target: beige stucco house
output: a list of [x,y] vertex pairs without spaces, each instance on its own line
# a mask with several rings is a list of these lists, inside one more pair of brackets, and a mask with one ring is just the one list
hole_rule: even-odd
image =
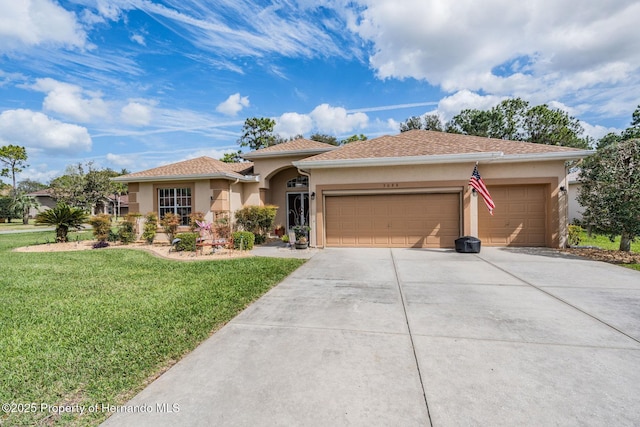
[[[276,223],[289,228],[300,223],[311,227],[310,244],[319,247],[351,246],[356,247],[453,247],[455,238],[465,235],[477,236],[488,246],[537,246],[560,247],[565,245],[568,216],[567,173],[565,162],[589,156],[592,152],[570,148],[420,130],[414,130],[396,135],[355,142],[338,148],[304,138],[244,154],[244,158],[252,162],[229,164],[204,157],[131,174],[115,179],[129,183],[129,212],[176,212],[186,218],[189,212],[203,211],[211,221],[221,214],[231,214],[244,205],[273,204],[279,206]],[[497,206],[492,217],[468,184],[475,162]]]

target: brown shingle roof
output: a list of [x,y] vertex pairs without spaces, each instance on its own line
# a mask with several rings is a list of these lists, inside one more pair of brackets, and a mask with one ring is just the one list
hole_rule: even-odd
[[316,152],[318,153],[326,151],[334,150],[338,147],[329,144],[303,138],[299,138],[291,141],[286,142],[250,152],[243,155],[243,157],[248,158],[267,156],[273,156],[291,154],[295,152]]
[[432,131],[418,130],[412,130],[392,136],[388,135],[369,140],[352,142],[343,146],[338,149],[301,160],[300,163],[312,161],[322,161],[379,158],[389,158],[421,156],[500,152],[506,155],[555,153],[560,152],[583,151],[579,149],[524,142],[497,139]]
[[243,173],[248,171],[253,167],[253,163],[249,162],[239,163],[227,163],[205,156],[183,161],[118,177],[114,180],[131,182],[137,179],[164,178],[171,177],[178,178],[188,176],[216,176],[234,178],[243,178]]

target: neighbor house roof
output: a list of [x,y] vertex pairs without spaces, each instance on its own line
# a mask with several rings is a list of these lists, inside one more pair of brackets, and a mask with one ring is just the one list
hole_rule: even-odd
[[265,148],[253,151],[242,155],[243,158],[249,159],[269,157],[279,157],[293,155],[312,155],[326,152],[337,149],[337,147],[329,144],[302,138],[278,144]]
[[537,160],[570,159],[582,158],[593,153],[592,151],[573,148],[499,139],[422,130],[412,130],[392,136],[384,136],[369,140],[352,142],[332,151],[303,159],[293,163],[299,168],[354,166],[364,166],[431,163],[449,163],[465,161],[508,161],[512,162]]
[[113,178],[114,181],[127,182],[154,181],[185,179],[210,179],[217,178],[233,180],[238,179],[242,181],[255,181],[254,177],[249,175],[254,164],[250,162],[236,163],[227,163],[205,156],[187,160],[158,167]]

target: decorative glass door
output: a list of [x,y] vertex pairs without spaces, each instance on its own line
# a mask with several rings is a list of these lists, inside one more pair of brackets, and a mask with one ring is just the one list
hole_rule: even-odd
[[309,195],[307,191],[303,193],[287,193],[287,230],[297,225],[309,225]]

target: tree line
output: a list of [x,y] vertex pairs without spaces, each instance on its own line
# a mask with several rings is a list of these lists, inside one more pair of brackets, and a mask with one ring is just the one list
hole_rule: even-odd
[[110,179],[130,172],[124,169],[118,172],[108,168],[98,168],[91,162],[68,166],[62,176],[53,179],[47,184],[28,179],[17,182],[16,176],[29,166],[26,162],[28,158],[25,147],[13,145],[0,146],[0,163],[3,167],[0,171],[0,176],[11,178],[12,184],[4,185],[9,189],[8,196],[0,196],[0,218],[6,218],[10,221],[14,218],[21,218],[24,224],[28,223],[30,209],[40,207],[36,199],[28,194],[38,191],[47,189],[51,197],[58,202],[64,203],[70,206],[93,212],[98,204],[104,203],[107,198],[112,195],[116,198],[127,193],[126,184],[114,182]]

